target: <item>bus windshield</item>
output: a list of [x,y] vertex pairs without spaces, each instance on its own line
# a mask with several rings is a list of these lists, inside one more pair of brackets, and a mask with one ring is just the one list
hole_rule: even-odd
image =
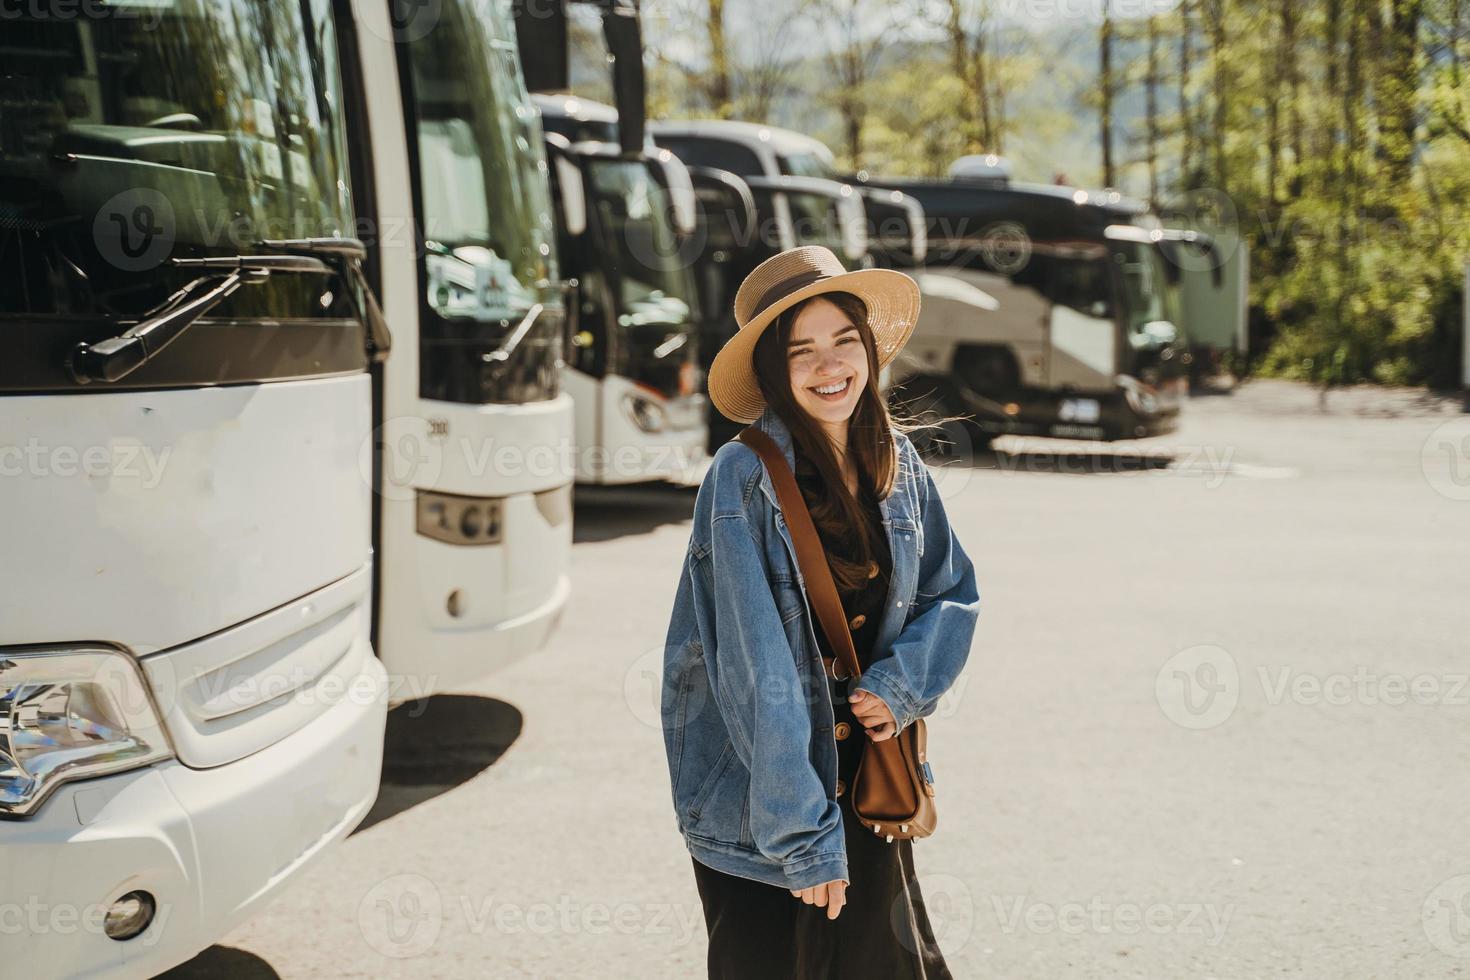
[[780,156],[781,173],[793,176],[810,177],[834,180],[838,179],[838,173],[832,165],[816,153],[799,153]]
[[[66,0],[33,0],[4,18],[5,58],[0,63],[0,248],[0,315],[130,317],[152,308],[194,276],[167,265],[168,259],[259,252],[262,239],[355,236],[345,152],[337,44],[329,0],[260,0],[245,5],[222,0],[141,0],[96,6],[84,17]],[[319,277],[277,276],[230,296],[210,314],[214,318],[341,316],[344,290]]]
[[1121,272],[1129,333],[1140,334],[1148,322],[1165,319],[1164,304],[1161,287],[1163,282],[1162,271],[1158,266],[1159,258],[1154,248],[1130,242],[1113,244],[1114,258]]
[[415,106],[428,298],[430,309],[444,319],[500,320],[520,316],[537,302],[560,304],[559,294],[547,288],[556,275],[550,202],[542,169],[540,124],[521,75],[508,0],[474,3],[469,0],[445,0],[437,28],[408,43]]
[[598,215],[603,250],[616,266],[618,303],[617,324],[623,328],[689,326],[692,290],[687,270],[678,260],[674,232],[670,224],[666,190],[657,181],[644,161],[612,158],[588,158],[588,196]]

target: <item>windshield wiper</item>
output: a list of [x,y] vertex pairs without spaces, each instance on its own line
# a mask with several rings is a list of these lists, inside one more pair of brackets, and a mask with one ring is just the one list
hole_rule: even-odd
[[148,362],[206,313],[247,283],[262,282],[274,273],[331,274],[335,271],[319,259],[303,255],[241,256],[170,260],[175,267],[229,270],[221,274],[205,275],[191,281],[145,315],[143,320],[119,336],[94,343],[79,343],[66,362],[73,378],[80,384],[117,381]]
[[366,246],[360,239],[341,237],[319,237],[313,238],[266,240],[260,243],[262,247],[315,256],[337,257],[343,262],[362,299],[361,313],[367,330],[367,348],[370,360],[375,363],[385,361],[391,349],[391,334],[380,305],[366,279],[362,266],[367,254]]
[[509,361],[515,349],[529,332],[544,308],[543,304],[538,302],[530,308],[522,319],[498,348],[482,355],[482,360],[487,363],[502,365]]

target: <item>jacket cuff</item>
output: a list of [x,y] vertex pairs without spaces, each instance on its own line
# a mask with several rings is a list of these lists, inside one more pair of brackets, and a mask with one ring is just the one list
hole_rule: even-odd
[[882,672],[879,665],[875,664],[863,673],[855,687],[858,690],[865,690],[883,700],[893,714],[897,725],[894,736],[909,726],[918,716],[917,707],[906,691]]
[[[836,851],[825,851],[788,864],[783,867],[787,887],[791,889],[801,889],[840,879],[851,883],[844,849]],[[842,827],[838,827],[838,834],[843,833]]]

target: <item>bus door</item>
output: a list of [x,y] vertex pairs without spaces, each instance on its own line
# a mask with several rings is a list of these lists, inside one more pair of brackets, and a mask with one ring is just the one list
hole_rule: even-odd
[[[1046,271],[1047,320],[1044,348],[1046,387],[1053,390],[1069,388],[1090,392],[1113,391],[1120,362],[1120,329],[1117,317],[1118,303],[1106,249],[1092,243],[1069,243],[1038,250],[1038,266]],[[1079,417],[1078,422],[1089,423],[1097,420]]]

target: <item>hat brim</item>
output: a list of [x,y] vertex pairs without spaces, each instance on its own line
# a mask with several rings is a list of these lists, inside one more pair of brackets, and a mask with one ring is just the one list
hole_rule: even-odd
[[897,270],[875,268],[850,271],[809,284],[780,299],[740,328],[722,347],[712,362],[707,379],[709,396],[717,409],[733,421],[749,423],[759,418],[765,407],[753,363],[754,348],[765,328],[789,308],[811,297],[832,292],[849,292],[861,298],[866,305],[880,370],[894,359],[906,344],[916,324],[920,306],[920,291],[917,282],[910,276]]

